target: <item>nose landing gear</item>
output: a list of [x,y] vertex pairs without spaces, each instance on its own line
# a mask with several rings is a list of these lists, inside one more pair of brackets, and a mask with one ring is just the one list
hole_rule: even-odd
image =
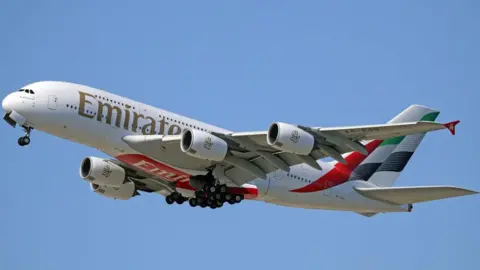
[[30,139],[30,135],[32,128],[30,127],[23,127],[25,131],[25,135],[24,136],[19,138],[18,140],[18,144],[21,146],[25,146],[30,144],[31,140]]

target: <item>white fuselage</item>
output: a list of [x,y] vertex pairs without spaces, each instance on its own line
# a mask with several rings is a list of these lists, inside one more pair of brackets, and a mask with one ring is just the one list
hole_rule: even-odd
[[[131,148],[122,138],[127,135],[168,135],[179,135],[186,128],[198,129],[210,132],[226,133],[228,130],[211,125],[100,90],[81,85],[61,82],[39,82],[23,87],[31,90],[35,93],[17,92],[11,93],[2,103],[5,111],[12,111],[26,119],[24,125],[65,139],[96,148],[113,157],[148,174],[150,172],[152,178],[181,182],[188,181],[188,175],[205,174],[199,159],[199,170],[182,168],[181,159],[165,156],[154,161]],[[291,192],[312,184],[333,169],[336,163],[319,161],[324,171],[318,171],[304,164],[292,166],[289,173],[279,170],[269,174],[267,180],[256,179],[244,188],[256,189],[257,194],[252,199],[280,205],[305,208],[353,211],[358,212],[408,212],[408,206],[389,204],[365,198],[354,190],[352,186],[361,186],[370,187],[375,185],[365,181],[345,181],[332,187],[327,187],[317,191],[305,192]],[[191,195],[193,190],[183,189],[180,184],[176,189],[187,196]],[[152,173],[167,168],[168,173]]]

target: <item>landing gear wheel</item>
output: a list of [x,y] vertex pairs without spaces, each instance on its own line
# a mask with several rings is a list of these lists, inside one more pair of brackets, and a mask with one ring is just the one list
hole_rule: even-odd
[[223,205],[224,204],[223,201],[216,201],[216,206],[219,208],[221,208]]
[[18,140],[18,144],[21,146],[25,146],[29,144],[30,144],[30,138],[27,136],[23,136],[25,137],[20,137]]
[[176,200],[176,203],[180,205],[184,203],[185,201],[186,200],[182,197],[178,197]]
[[216,191],[216,187],[214,186],[210,186],[208,190],[208,192],[213,193],[217,192]]
[[215,199],[218,201],[222,200],[223,198],[222,194],[220,193],[216,193],[215,195]]
[[25,132],[25,134],[24,136],[19,138],[18,140],[18,144],[21,146],[24,146],[30,144],[30,135],[31,131],[33,128],[25,126],[22,126]]
[[234,198],[235,202],[238,203],[242,201],[242,196],[240,195],[235,195]]
[[225,197],[225,201],[229,201],[234,197],[230,194],[226,194]]
[[227,192],[227,186],[225,185],[221,185],[220,188],[220,193],[224,193],[223,194]]
[[229,200],[228,199],[228,203],[232,205],[236,203],[234,198],[233,198]]
[[30,144],[30,138],[28,137],[23,137],[22,140],[23,140],[23,144],[26,145]]
[[165,201],[166,199],[166,203],[170,205],[174,203],[175,201],[171,195],[167,195],[169,196],[166,196]]
[[212,209],[216,209],[217,208],[216,204],[211,204],[210,207]]
[[171,194],[171,195],[174,200],[177,200],[182,197],[181,196],[179,193],[175,192]]
[[189,201],[189,205],[192,207],[196,207],[198,204],[198,202],[196,198],[191,198]]

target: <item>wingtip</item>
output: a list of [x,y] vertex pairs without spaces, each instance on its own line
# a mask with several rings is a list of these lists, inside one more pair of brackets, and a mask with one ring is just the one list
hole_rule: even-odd
[[456,133],[456,124],[457,126],[460,122],[460,120],[455,120],[457,121],[453,121],[445,124],[443,125],[450,131],[452,135],[455,135]]

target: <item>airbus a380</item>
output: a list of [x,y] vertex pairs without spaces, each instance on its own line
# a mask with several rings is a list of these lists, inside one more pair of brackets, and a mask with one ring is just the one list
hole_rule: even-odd
[[233,132],[101,90],[74,83],[49,81],[43,81],[27,85],[4,98],[2,105],[5,112],[4,119],[11,127],[21,126],[26,134],[18,139],[18,144],[22,146],[30,144],[31,131],[35,129],[98,149],[113,158],[87,157],[80,164],[79,175],[90,184],[93,191],[106,197],[125,200],[133,198],[142,192],[162,194],[168,204],[181,204],[188,201],[191,207],[221,208],[225,203],[236,204],[246,199],[299,208],[351,211],[367,216],[391,212],[411,212],[413,203],[429,201],[472,194],[477,192],[451,186],[430,186],[392,187],[428,131],[447,129],[454,135],[458,121],[443,124],[435,122],[439,112],[428,107],[417,105],[410,106],[386,124],[340,127],[311,127],[280,122],[273,123],[266,131],[244,132]]

